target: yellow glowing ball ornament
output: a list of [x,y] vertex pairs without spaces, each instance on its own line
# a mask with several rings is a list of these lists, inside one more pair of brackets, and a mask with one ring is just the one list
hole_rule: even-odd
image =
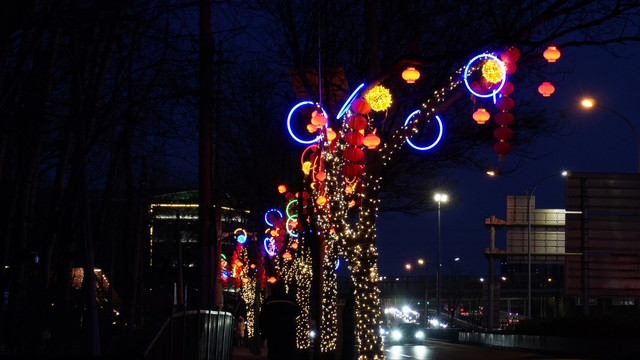
[[482,75],[488,82],[493,84],[500,83],[503,79],[503,75],[502,68],[496,60],[491,59],[486,61],[482,68]]
[[307,176],[310,172],[311,168],[311,162],[307,161],[306,160],[303,164],[302,170]]
[[374,111],[383,111],[389,108],[392,102],[391,94],[390,94],[389,90],[381,86],[376,86],[369,91],[364,97]]

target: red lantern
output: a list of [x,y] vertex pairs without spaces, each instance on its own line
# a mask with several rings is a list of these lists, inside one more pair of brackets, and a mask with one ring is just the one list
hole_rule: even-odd
[[419,79],[420,75],[420,72],[413,67],[409,67],[402,72],[402,77],[406,82],[410,84],[415,83],[415,81]]
[[313,133],[317,131],[317,127],[313,124],[308,124],[307,127],[306,127],[309,133]]
[[284,256],[282,256],[284,260],[291,260],[292,258],[291,252],[287,251],[282,255]]
[[359,146],[363,144],[364,134],[363,136],[360,132],[354,131],[345,134],[345,142],[350,145],[355,146]]
[[513,130],[507,127],[503,126],[499,127],[494,130],[494,137],[499,140],[507,141],[511,139],[513,136]]
[[380,143],[381,141],[379,137],[372,133],[369,133],[363,140],[363,144],[369,149],[376,149]]
[[362,165],[357,164],[353,163],[348,163],[343,165],[342,170],[343,174],[348,177],[357,177],[361,176],[364,170]]
[[512,46],[507,50],[500,54],[501,59],[505,62],[507,62],[514,63],[518,61],[520,57],[520,52],[516,47]]
[[496,107],[500,110],[507,111],[513,108],[514,104],[514,100],[507,96],[503,96],[498,99],[496,103]]
[[274,277],[270,277],[267,281],[272,284],[276,282],[278,280]]
[[513,74],[517,70],[517,66],[515,63],[511,62],[504,62],[505,67],[505,71],[507,75],[509,75]]
[[367,119],[360,115],[353,115],[348,119],[347,124],[351,129],[356,130],[356,131],[365,129],[367,125]]
[[344,151],[343,155],[346,160],[354,162],[359,162],[363,161],[364,157],[364,152],[360,149],[357,147],[349,147]]
[[507,96],[513,93],[514,89],[514,84],[508,81],[506,81],[502,89],[500,90],[500,94]]
[[473,118],[479,125],[483,124],[490,119],[490,115],[484,108],[480,108],[474,112],[473,114]]
[[326,130],[327,136],[327,140],[331,141],[335,139],[337,137],[337,133],[331,128],[327,128]]
[[494,119],[497,124],[506,126],[511,125],[514,121],[514,115],[508,112],[502,112],[497,114],[496,113],[495,119]]
[[509,143],[504,141],[500,141],[500,142],[495,143],[493,147],[494,152],[502,156],[509,154],[512,150],[512,145]]
[[543,82],[538,88],[539,93],[540,93],[545,97],[549,97],[555,90],[555,88],[551,83],[547,82]]
[[555,62],[559,58],[561,54],[559,50],[554,46],[549,46],[544,52],[543,54],[544,58],[548,60],[549,64]]
[[319,128],[323,127],[327,122],[328,121],[322,113],[317,113],[312,117],[311,122],[312,124]]
[[351,107],[352,111],[353,111],[360,114],[367,114],[369,113],[371,109],[369,104],[368,103],[365,99],[359,98],[361,99],[357,99],[352,102]]
[[316,201],[316,202],[318,206],[323,206],[325,205],[327,201],[326,197],[322,196],[319,196]]
[[326,178],[326,173],[322,171],[319,171],[316,175],[316,179],[319,181],[324,181]]
[[279,185],[278,188],[278,192],[282,194],[286,192],[287,190],[286,186],[284,185]]

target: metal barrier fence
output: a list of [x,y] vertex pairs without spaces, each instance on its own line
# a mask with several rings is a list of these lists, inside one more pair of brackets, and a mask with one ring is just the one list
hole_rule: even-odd
[[231,360],[232,354],[234,318],[230,312],[203,310],[190,310],[175,313],[167,320],[145,351],[144,358],[148,360],[163,360],[182,359],[205,360]]

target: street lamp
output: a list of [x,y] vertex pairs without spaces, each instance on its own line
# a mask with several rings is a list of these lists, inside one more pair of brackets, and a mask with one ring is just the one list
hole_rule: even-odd
[[622,119],[631,129],[635,137],[638,150],[638,165],[637,170],[640,174],[640,137],[638,133],[631,122],[624,116],[618,112],[612,109],[605,106],[601,105],[594,100],[595,99],[586,98],[581,101],[581,105],[586,109],[590,109],[594,107],[610,112],[616,115]]
[[438,244],[437,249],[438,247],[437,261],[438,265],[436,273],[436,281],[437,303],[437,317],[438,321],[440,320],[441,304],[441,293],[440,289],[441,268],[442,265],[441,260],[441,202],[448,202],[448,195],[443,193],[437,193],[434,195],[434,199],[437,203],[437,218]]
[[[531,242],[532,212],[531,205],[531,201],[535,191],[540,184],[546,180],[558,176],[566,177],[568,174],[567,170],[560,173],[555,173],[539,179],[533,186],[529,192],[520,180],[505,174],[498,174],[505,177],[513,180],[521,186],[527,198],[527,312],[526,316],[532,319],[532,278],[531,265],[532,261]],[[497,173],[493,171],[487,171],[488,176],[495,176]]]

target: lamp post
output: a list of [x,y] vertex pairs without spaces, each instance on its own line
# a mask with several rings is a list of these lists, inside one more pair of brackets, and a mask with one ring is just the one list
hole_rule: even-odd
[[[499,174],[513,180],[521,186],[527,198],[527,310],[526,317],[532,318],[532,275],[531,269],[532,261],[531,240],[532,216],[531,201],[535,191],[540,184],[546,180],[558,176],[562,176],[566,177],[568,174],[567,170],[560,173],[556,173],[540,178],[533,186],[529,192],[524,185],[518,179],[505,174]],[[496,172],[488,171],[487,174],[491,176],[495,176]]]
[[640,172],[640,137],[638,133],[632,123],[624,116],[618,112],[612,109],[595,102],[595,100],[591,99],[583,99],[581,103],[582,106],[587,109],[594,107],[610,112],[616,115],[620,118],[629,126],[635,137],[637,146],[638,158],[638,163],[637,172]]
[[437,320],[440,321],[441,303],[441,293],[440,289],[441,285],[441,265],[442,267],[441,258],[441,202],[448,202],[448,195],[441,193],[437,193],[434,195],[434,199],[437,203],[437,221],[438,243],[437,250],[438,248],[437,261],[438,265],[436,273],[436,282],[437,304]]

